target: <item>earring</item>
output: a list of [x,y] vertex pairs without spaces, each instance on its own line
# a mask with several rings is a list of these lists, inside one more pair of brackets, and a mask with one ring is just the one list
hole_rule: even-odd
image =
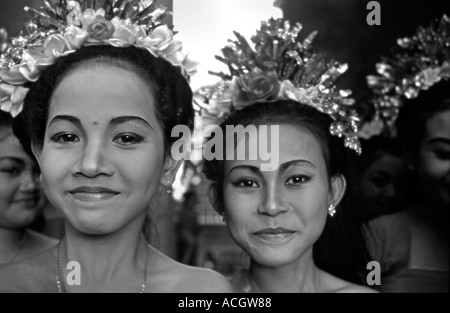
[[168,186],[166,190],[166,193],[169,195],[173,194],[172,193],[172,187],[170,181],[168,181]]
[[222,221],[226,226],[227,224],[227,220],[225,215],[226,214],[222,215]]
[[332,218],[336,212],[335,207],[332,203],[328,208],[328,213]]

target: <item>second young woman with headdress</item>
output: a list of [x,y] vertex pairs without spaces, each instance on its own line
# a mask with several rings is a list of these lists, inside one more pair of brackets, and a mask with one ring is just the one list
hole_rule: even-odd
[[[361,204],[358,176],[354,172],[354,159],[361,149],[355,135],[357,118],[346,105],[351,101],[334,87],[334,80],[346,70],[344,65],[326,60],[311,48],[312,35],[302,43],[298,42],[299,24],[291,28],[287,22],[273,19],[264,23],[253,40],[255,52],[240,34],[235,44],[222,50],[232,75],[220,75],[225,79],[214,88],[202,90],[206,103],[199,103],[205,123],[215,123],[219,127],[210,135],[215,143],[220,142],[213,152],[221,157],[204,160],[204,172],[213,182],[210,188],[210,199],[217,212],[223,216],[232,237],[250,258],[250,267],[232,280],[237,291],[245,292],[371,292],[371,289],[357,285],[365,282],[366,267],[369,258],[362,233]],[[263,143],[268,141],[272,156],[278,155],[273,168],[268,168],[267,159],[257,152]],[[234,142],[228,131],[243,126],[249,133],[238,135]],[[270,138],[271,131],[263,131],[264,127],[277,128],[279,133]]]

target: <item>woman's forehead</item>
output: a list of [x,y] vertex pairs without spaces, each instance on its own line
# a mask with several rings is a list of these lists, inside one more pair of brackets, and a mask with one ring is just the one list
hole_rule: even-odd
[[[269,125],[272,129],[274,127],[278,128],[278,132],[262,131],[259,127],[268,125],[261,125],[251,128],[248,136],[238,136],[237,142],[234,146],[234,152],[227,148],[226,161],[226,166],[249,165],[258,167],[262,164],[267,163],[267,154],[274,155],[278,154],[278,167],[296,160],[303,160],[308,162],[317,167],[325,167],[325,162],[321,147],[316,137],[309,132],[299,127],[287,124],[282,124],[278,125]],[[245,156],[244,158],[238,159],[241,152],[240,156]]]
[[3,135],[1,130],[0,133],[0,158],[3,157],[13,157],[31,161],[31,158],[26,153],[18,139],[13,135],[12,130],[8,135],[4,136]]
[[135,115],[151,119],[155,114],[153,96],[149,87],[135,74],[129,71],[114,67],[97,67],[93,68],[81,68],[76,70],[63,79],[60,84],[56,89],[51,100],[49,114],[49,119],[56,115],[67,115],[90,118],[94,121],[109,119],[112,116],[118,116]]

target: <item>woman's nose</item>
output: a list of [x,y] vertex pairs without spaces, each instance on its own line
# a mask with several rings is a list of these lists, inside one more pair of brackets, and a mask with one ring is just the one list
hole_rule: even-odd
[[20,187],[20,191],[27,193],[33,193],[39,191],[41,186],[38,176],[33,170],[26,170],[22,175],[22,179]]
[[258,207],[258,213],[270,216],[276,216],[282,213],[287,211],[288,209],[282,196],[281,192],[278,188],[274,187],[269,187],[266,192],[264,199]]
[[81,153],[80,159],[79,163],[75,166],[74,171],[74,175],[81,175],[92,178],[101,175],[112,175],[112,171],[108,164],[108,153],[103,145],[99,142],[92,142],[87,144],[85,148]]

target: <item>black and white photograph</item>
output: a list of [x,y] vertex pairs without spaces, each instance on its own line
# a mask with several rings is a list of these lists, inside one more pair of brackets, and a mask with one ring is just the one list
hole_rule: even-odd
[[[450,131],[450,6],[447,1],[291,0],[0,0],[0,293],[146,293],[171,295],[151,299],[169,310],[213,311],[254,310],[261,311],[282,310],[280,294],[311,293],[449,293]],[[293,304],[296,298],[285,295]]]

